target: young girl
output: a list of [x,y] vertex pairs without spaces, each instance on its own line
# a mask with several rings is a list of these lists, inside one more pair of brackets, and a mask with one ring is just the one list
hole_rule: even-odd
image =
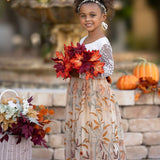
[[67,97],[66,115],[65,130],[65,160],[83,160],[87,159],[92,160],[125,160],[126,158],[125,149],[123,141],[123,135],[121,117],[119,109],[117,103],[114,98],[110,89],[110,85],[105,79],[112,74],[114,68],[114,64],[112,54],[112,49],[110,44],[108,40],[101,29],[101,24],[105,30],[108,26],[104,23],[110,2],[110,0],[75,0],[76,11],[79,15],[81,25],[88,31],[88,35],[80,40],[80,44],[84,43],[87,50],[98,50],[101,55],[101,61],[105,63],[104,69],[104,73],[99,75],[93,79],[85,80],[85,74],[78,75],[73,73],[69,83]]

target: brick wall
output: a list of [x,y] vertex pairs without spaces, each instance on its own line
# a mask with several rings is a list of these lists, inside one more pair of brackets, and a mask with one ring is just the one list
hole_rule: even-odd
[[[124,134],[127,153],[128,160],[152,159],[156,160],[160,159],[160,99],[157,94],[150,94],[142,95],[136,103],[134,100],[134,96],[137,91],[127,91],[113,90],[116,96],[120,106],[123,122]],[[52,117],[49,117],[54,121],[50,125],[52,129],[49,135],[46,136],[46,140],[48,143],[49,149],[38,147],[33,147],[33,156],[32,160],[64,160],[64,147],[63,143],[64,141],[64,127],[65,113],[66,93],[66,89],[16,89],[20,96],[27,96],[25,97],[34,96],[34,101],[33,103],[38,105],[43,104],[50,107],[54,109],[55,113]]]

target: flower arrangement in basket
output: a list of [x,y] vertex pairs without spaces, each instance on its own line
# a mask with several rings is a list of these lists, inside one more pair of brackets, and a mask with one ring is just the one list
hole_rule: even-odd
[[104,73],[104,71],[103,66],[106,64],[99,60],[101,56],[98,50],[87,51],[84,44],[80,45],[82,44],[77,43],[77,46],[74,46],[71,42],[71,46],[68,46],[64,45],[64,54],[62,53],[56,52],[56,58],[52,58],[53,61],[56,62],[56,65],[54,65],[55,70],[56,68],[57,77],[62,76],[64,79],[69,78],[71,77],[71,73],[74,72],[81,73],[79,74],[85,73],[86,75],[86,80],[90,79],[88,78],[92,78],[92,79],[98,75],[99,74]]
[[[44,139],[45,135],[50,132],[51,129],[49,127],[45,127],[45,125],[50,123],[50,120],[47,119],[47,115],[53,115],[54,111],[50,109],[51,110],[49,110],[42,105],[40,106],[36,106],[31,104],[31,101],[34,99],[31,97],[27,99],[25,98],[20,98],[17,93],[13,90],[8,89],[8,90],[3,91],[0,96],[0,134],[2,134],[2,137],[0,137],[0,141],[3,142],[4,140],[8,141],[9,137],[9,135],[15,135],[17,139],[17,144],[20,143],[22,138],[30,139],[34,144],[35,145],[42,145],[46,147],[47,147],[46,142]],[[15,98],[11,97],[13,98],[2,99],[2,97],[6,92],[11,92],[15,93],[16,97]]]

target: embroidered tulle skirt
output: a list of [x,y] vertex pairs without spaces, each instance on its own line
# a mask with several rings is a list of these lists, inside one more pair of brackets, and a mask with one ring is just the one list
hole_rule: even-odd
[[65,160],[87,160],[85,159],[93,160],[126,160],[125,148],[123,138],[123,132],[122,127],[121,116],[119,108],[117,103],[110,89],[110,87],[106,79],[92,79],[86,80],[78,78],[71,78],[71,79],[68,85],[67,98],[66,112],[65,131]]

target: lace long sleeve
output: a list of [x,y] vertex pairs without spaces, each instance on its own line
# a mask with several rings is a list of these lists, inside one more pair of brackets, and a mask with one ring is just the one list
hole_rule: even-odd
[[102,63],[103,61],[105,64],[103,68],[104,68],[104,72],[103,74],[99,74],[97,78],[101,78],[100,77],[102,78],[107,77],[111,75],[112,75],[114,68],[114,62],[112,54],[112,49],[111,45],[107,44],[104,44],[101,49],[100,51],[101,57],[100,59]]
[[[99,50],[99,54],[101,54],[101,56],[100,61],[105,63],[104,68],[103,66],[104,70],[104,73],[102,74],[98,74],[98,76],[93,78],[96,78],[94,79],[99,78],[104,78],[109,76],[112,75],[114,68],[114,62],[112,54],[112,48],[109,41],[106,37],[102,37],[104,38],[101,38],[89,44],[87,44],[85,45],[88,51],[89,50]],[[79,78],[81,78],[85,79],[86,75],[85,73],[81,73],[83,74],[79,74]],[[81,39],[80,43],[83,43],[85,38],[85,37]]]

